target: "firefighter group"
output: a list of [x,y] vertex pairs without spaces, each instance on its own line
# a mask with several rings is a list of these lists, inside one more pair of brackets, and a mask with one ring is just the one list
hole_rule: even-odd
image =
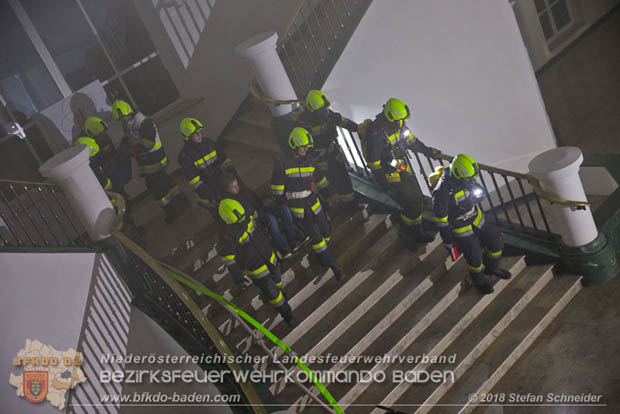
[[[207,210],[217,224],[219,253],[235,283],[235,292],[248,287],[246,275],[261,292],[265,300],[275,307],[289,326],[296,324],[291,307],[282,292],[282,280],[279,264],[309,243],[320,265],[330,269],[338,283],[346,279],[345,272],[330,248],[331,225],[328,213],[352,214],[362,208],[355,195],[343,152],[337,141],[339,127],[358,134],[367,164],[376,182],[399,206],[399,237],[411,251],[435,239],[422,228],[423,195],[408,159],[409,149],[434,159],[442,152],[424,144],[405,124],[411,113],[407,104],[398,98],[388,99],[374,119],[358,124],[331,110],[329,98],[320,90],[309,90],[303,105],[293,112],[293,120],[288,137],[288,153],[274,163],[269,197],[260,197],[243,182],[230,158],[205,132],[203,123],[197,118],[184,118],[178,127],[184,144],[178,156],[178,163],[193,192],[199,206]],[[511,278],[510,272],[500,267],[503,239],[500,229],[481,210],[480,203],[487,194],[477,181],[480,171],[478,164],[469,154],[457,154],[447,167],[439,167],[427,178],[432,190],[433,221],[446,250],[454,254],[455,249],[465,257],[471,282],[482,294],[494,292],[488,277]],[[102,118],[90,117],[84,122],[83,135],[76,142],[89,147],[91,167],[103,188],[124,194],[123,186],[131,176],[132,157],[135,161],[148,191],[165,212],[167,222],[171,222],[190,202],[167,172],[168,158],[153,119],[133,110],[130,104],[121,99],[112,103],[112,116],[123,125],[124,138],[116,149],[107,133],[108,125]]]

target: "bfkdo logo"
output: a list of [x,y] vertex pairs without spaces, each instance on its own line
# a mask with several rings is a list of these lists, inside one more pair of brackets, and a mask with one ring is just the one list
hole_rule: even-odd
[[13,368],[23,367],[24,371],[20,375],[10,374],[9,383],[16,388],[16,394],[20,397],[24,397],[28,402],[39,403],[47,401],[62,411],[66,405],[67,391],[86,381],[86,378],[81,368],[83,362],[81,353],[71,348],[65,351],[60,351],[51,346],[36,340],[26,339],[25,347],[19,350],[17,356],[13,358]]
[[31,402],[38,403],[45,400],[48,393],[49,375],[48,371],[23,371],[23,392],[26,399]]

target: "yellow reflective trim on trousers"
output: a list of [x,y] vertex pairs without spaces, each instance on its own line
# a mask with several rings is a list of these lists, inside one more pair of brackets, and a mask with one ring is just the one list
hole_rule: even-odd
[[465,195],[465,192],[462,190],[454,194],[455,199],[461,197]]
[[224,256],[222,257],[222,261],[230,261],[235,259],[235,255],[227,255],[229,256]]
[[104,187],[103,188],[104,190],[108,190],[112,185],[112,183],[110,179],[111,178],[107,178],[107,181]]
[[328,236],[323,239],[328,243],[330,242],[331,238],[332,237]]
[[302,214],[303,216],[304,212],[304,208],[300,208],[290,207],[291,212],[293,213]]
[[503,251],[504,250],[500,250],[496,252],[492,252],[489,250],[485,248],[485,253],[490,256],[494,257],[501,256],[501,255]]
[[263,265],[257,269],[252,271],[253,276],[254,275],[257,275],[267,270],[267,265]]
[[269,300],[270,305],[271,304],[276,304],[283,300],[283,296],[282,292],[279,292],[278,296],[275,299]]
[[196,184],[199,180],[200,182],[200,175],[199,175],[195,177],[189,181],[189,184],[192,185]]
[[368,163],[370,169],[375,170],[377,170],[381,168],[381,161],[379,160],[371,162]]
[[444,216],[446,217],[434,217],[434,221],[440,223],[447,223],[448,217],[449,216]]
[[275,252],[272,252],[272,254],[270,258],[270,262],[271,264],[275,264],[276,260]]
[[277,288],[278,287],[281,287],[283,284],[282,280],[281,282],[276,283]]
[[321,248],[326,245],[326,242],[324,238],[321,242],[312,245],[313,250],[317,250]]
[[328,182],[326,177],[323,177],[317,184],[317,186],[321,188],[324,187],[328,184]]
[[480,272],[482,269],[483,265],[481,264],[482,265],[475,267],[477,266],[472,266],[468,264],[468,269],[475,272]]
[[317,197],[317,200],[315,204],[310,208],[314,211],[315,211],[321,206],[320,203],[319,199]]
[[[413,223],[419,220],[416,219],[412,219],[408,217],[401,213],[401,215],[400,216],[402,220],[408,223]],[[421,221],[421,217],[420,215],[420,219]]]
[[286,186],[282,185],[271,184],[271,189],[274,190],[278,191],[282,191],[286,188],[284,187]]

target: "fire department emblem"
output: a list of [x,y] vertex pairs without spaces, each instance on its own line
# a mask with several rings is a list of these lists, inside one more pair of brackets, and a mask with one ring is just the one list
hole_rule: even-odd
[[29,401],[36,403],[44,401],[48,393],[48,371],[23,371],[23,390],[25,398]]

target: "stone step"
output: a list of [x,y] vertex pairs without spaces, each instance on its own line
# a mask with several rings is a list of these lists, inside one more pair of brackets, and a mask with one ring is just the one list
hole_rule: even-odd
[[[365,272],[372,272],[366,283],[346,298],[331,312],[326,314],[317,309],[313,314],[321,317],[321,324],[305,332],[295,349],[298,354],[310,357],[325,355],[335,342],[343,339],[350,347],[349,328],[354,325],[361,323],[368,317],[367,311],[381,303],[383,307],[390,303],[396,287],[404,278],[403,274],[416,263],[419,263],[419,257],[426,254],[425,249],[421,249],[417,256],[400,246],[400,241],[397,234],[397,229],[393,229],[374,246],[376,250],[371,247],[367,252],[369,257],[373,257],[373,263],[363,267]],[[389,318],[377,325],[375,333],[365,336],[360,331],[358,335],[362,340],[362,346],[373,341],[380,336],[382,328],[388,327],[391,322]],[[408,305],[413,303],[420,294],[430,283],[410,295]],[[284,384],[279,384],[272,389],[276,393],[282,391]],[[363,303],[359,303],[360,297],[367,297]],[[385,253],[376,252],[379,248],[383,248]],[[364,332],[368,334],[367,327]],[[320,338],[319,343],[315,341]],[[346,334],[347,338],[342,337]]]
[[546,328],[581,289],[581,277],[570,275],[554,276],[549,283],[544,287],[512,322],[487,349],[474,350],[474,355],[478,357],[475,362],[465,361],[459,370],[461,375],[448,392],[437,401],[443,404],[457,404],[461,407],[449,406],[440,406],[432,412],[449,413],[471,412],[476,406],[475,402],[468,405],[468,396],[472,393],[481,394],[490,392],[495,384],[501,379]]
[[[282,289],[289,301],[297,318],[301,306],[310,298],[315,295],[320,298],[331,292],[334,287],[340,285],[335,280],[331,281],[333,277],[332,271],[319,266],[318,269],[311,267],[300,275],[295,277],[293,283],[289,283]],[[374,243],[386,229],[385,216],[371,216],[368,222],[353,229],[348,235],[348,239],[339,244],[350,255],[346,257],[352,257],[350,252],[358,250]],[[252,316],[273,331],[276,336],[283,337],[290,329],[285,326],[279,327],[282,319],[271,306],[258,306]],[[350,275],[357,271],[354,264],[345,257],[340,257],[341,253],[340,249],[333,249],[346,273]],[[250,339],[243,330],[238,330],[242,337],[238,338],[234,331],[230,336],[232,343]],[[253,299],[254,304],[261,300],[259,292]],[[348,240],[354,240],[350,244]],[[349,283],[348,279],[345,284]]]
[[[283,280],[283,286],[288,297],[290,293],[295,292],[303,287],[302,276],[308,272],[314,274],[325,271],[312,256],[311,247],[309,246],[281,264],[281,269]],[[364,217],[361,211],[351,217],[341,220],[336,220],[330,246],[337,255],[348,247],[343,245],[344,236],[363,223]],[[252,285],[232,301],[253,315],[262,306],[262,302],[255,299],[261,294],[258,289]],[[218,281],[217,291],[224,293],[230,290],[234,284],[226,269],[223,273],[218,273],[211,276]],[[229,314],[219,307],[211,307],[210,317],[213,323],[217,326],[230,319]],[[198,304],[203,310],[212,300],[208,298],[198,299]],[[217,257],[216,263],[221,262]]]
[[[446,274],[445,260],[446,253],[438,242],[430,254],[425,253],[423,262],[412,269],[405,269],[401,272],[404,277],[401,283],[391,290],[386,304],[382,301],[367,311],[364,319],[350,327],[342,337],[324,351],[323,355],[346,356],[367,356],[382,355],[401,339],[403,332],[413,332],[406,340],[410,339],[421,331],[419,328],[438,315],[445,306],[456,298],[460,289],[460,279],[459,272],[464,270],[458,265]],[[363,363],[352,363],[349,359],[335,364],[328,363],[314,364],[313,369],[338,371],[355,370],[363,366]],[[338,400],[353,384],[332,384],[327,387]],[[282,401],[290,402],[299,400],[299,392],[291,387],[287,387],[282,393]],[[410,318],[402,318],[405,312],[414,316]]]
[[[427,322],[415,328],[402,338],[387,354],[391,355],[401,355],[405,356],[412,355],[408,351],[422,332],[425,336],[436,330],[436,325],[440,325],[445,316],[455,314],[461,316],[457,323],[451,327],[429,354],[434,355],[441,355],[448,346],[497,296],[508,284],[511,280],[501,280],[494,284],[495,291],[493,295],[481,296],[475,289],[460,290],[457,297],[449,301],[449,294],[439,302],[447,305],[439,307],[437,317],[431,316],[435,313],[431,310],[422,321]],[[370,384],[360,383],[354,387],[344,396],[339,400],[341,405],[346,406],[355,403],[360,396],[367,390]],[[372,368],[371,372],[389,372],[394,364],[386,363],[379,363]],[[509,267],[516,275],[525,265],[522,257]],[[425,369],[424,364],[420,364],[420,369]],[[446,332],[445,329],[439,332]]]
[[[501,327],[505,327],[515,318],[552,278],[551,266],[535,266],[525,268],[522,272],[515,274],[511,280],[499,280],[495,287],[496,292],[492,295],[487,296],[473,305],[466,300],[460,301],[460,308],[454,307],[447,310],[443,318],[438,319],[430,331],[437,333],[418,347],[413,347],[408,351],[408,355],[455,356],[455,362],[448,365],[424,363],[416,365],[398,364],[392,370],[403,372],[408,371],[412,374],[456,369],[457,365],[468,362],[476,353],[472,351],[490,345],[500,331]],[[381,401],[382,405],[392,406],[397,404],[407,404],[408,408],[423,404],[431,404],[432,399],[441,393],[441,389],[452,384],[442,384],[441,388],[434,383],[421,383],[401,382],[382,400],[380,395],[373,401]],[[492,299],[483,311],[479,313],[483,300],[487,298]],[[458,322],[454,323],[452,315],[465,314]],[[361,398],[363,402],[369,398]]]

